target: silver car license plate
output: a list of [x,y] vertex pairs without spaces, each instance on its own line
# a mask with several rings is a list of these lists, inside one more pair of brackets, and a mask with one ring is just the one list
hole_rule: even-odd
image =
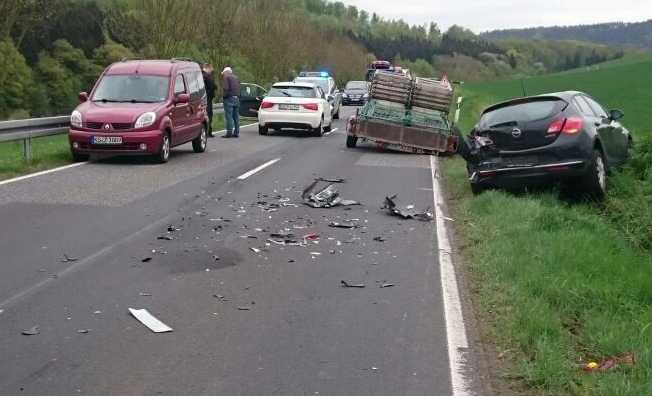
[[278,110],[285,110],[296,111],[300,110],[300,105],[296,104],[279,104],[278,108],[280,109]]

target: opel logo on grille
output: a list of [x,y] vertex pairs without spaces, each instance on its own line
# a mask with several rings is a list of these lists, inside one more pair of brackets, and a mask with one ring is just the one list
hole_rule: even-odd
[[511,133],[514,138],[520,138],[522,135],[522,131],[518,128],[514,128]]
[[108,130],[112,127],[109,126],[111,125],[107,123],[107,124],[104,125],[104,129],[107,130]]

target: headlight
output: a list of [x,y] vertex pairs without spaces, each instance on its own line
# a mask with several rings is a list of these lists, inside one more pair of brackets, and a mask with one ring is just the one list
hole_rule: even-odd
[[81,128],[83,123],[82,116],[80,112],[76,110],[74,111],[73,111],[70,118],[70,122],[71,126],[79,128]]
[[347,93],[343,93],[343,95],[341,95],[345,98],[348,98],[348,94]]
[[156,118],[156,114],[153,112],[149,112],[142,114],[137,120],[134,127],[138,129],[138,128],[142,128],[150,126],[155,122]]
[[368,97],[369,99],[369,94],[367,93],[366,92],[363,96],[363,98],[367,99]]

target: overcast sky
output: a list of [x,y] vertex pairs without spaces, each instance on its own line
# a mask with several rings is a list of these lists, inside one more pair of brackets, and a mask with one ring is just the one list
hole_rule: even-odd
[[571,25],[618,21],[632,22],[652,19],[652,0],[479,0],[340,0],[347,4],[355,5],[370,12],[375,12],[388,19],[402,19],[413,24],[421,24],[431,21],[437,22],[442,29],[446,29],[452,25],[457,24],[471,29],[477,33],[494,29],[560,25]]

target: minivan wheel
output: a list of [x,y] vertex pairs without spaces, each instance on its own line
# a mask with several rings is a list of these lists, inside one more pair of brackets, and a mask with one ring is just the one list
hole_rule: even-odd
[[259,126],[259,135],[268,135],[269,130],[268,127]]
[[600,200],[605,197],[607,190],[607,168],[603,153],[598,148],[593,151],[592,159],[588,171],[583,180],[583,191],[591,196]]
[[206,126],[202,125],[202,127],[200,135],[192,141],[192,146],[195,153],[201,153],[205,152],[207,145],[207,135]]
[[331,132],[332,130],[332,120],[331,123],[328,125],[324,127],[324,132]]
[[167,133],[163,134],[161,147],[159,152],[156,156],[157,161],[160,163],[164,163],[168,162],[170,155],[170,140],[169,136]]
[[72,153],[73,161],[76,162],[85,162],[89,160],[90,159],[90,155],[77,153],[73,151]]
[[349,135],[347,135],[346,146],[349,148],[355,148],[357,144],[358,138],[357,136]]

